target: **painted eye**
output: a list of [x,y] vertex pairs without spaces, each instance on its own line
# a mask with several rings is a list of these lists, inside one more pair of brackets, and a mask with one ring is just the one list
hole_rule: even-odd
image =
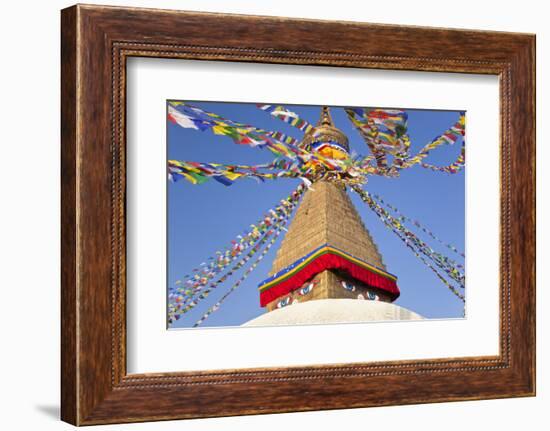
[[299,290],[299,294],[303,296],[308,294],[309,293],[313,290],[314,285],[313,283],[309,283],[309,284],[303,287]]
[[354,292],[356,290],[355,286],[350,283],[349,283],[345,281],[341,281],[341,284],[343,288],[351,292]]
[[291,297],[287,297],[281,300],[277,303],[277,308],[282,308],[290,304]]
[[368,293],[367,291],[367,296],[369,300],[377,300],[378,297],[377,296],[375,293],[369,291]]

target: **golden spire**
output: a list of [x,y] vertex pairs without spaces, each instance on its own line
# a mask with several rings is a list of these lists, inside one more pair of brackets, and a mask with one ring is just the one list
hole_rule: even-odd
[[[329,245],[344,252],[385,272],[386,268],[379,250],[348,195],[344,190],[332,182],[318,181],[305,194],[288,229],[273,262],[270,275],[275,274],[322,246]],[[392,301],[391,297],[384,291],[370,288],[349,274],[333,268],[321,270],[314,278],[316,285],[311,294],[301,296],[298,287],[291,295],[293,299],[298,298],[299,302],[315,299],[346,298],[360,299],[358,295],[367,296],[366,291],[374,291],[381,301]],[[278,303],[283,297],[278,297],[266,305],[266,310],[270,311],[278,308]],[[342,284],[342,280],[355,287],[353,292],[347,291]]]
[[314,143],[334,141],[339,144],[349,153],[349,148],[348,139],[344,133],[334,125],[329,106],[323,106],[321,109],[320,117],[316,126],[305,135],[302,144],[305,148]]
[[334,127],[333,121],[331,116],[330,109],[328,106],[323,106],[321,110],[321,112],[319,120],[317,124],[317,126],[327,126]]

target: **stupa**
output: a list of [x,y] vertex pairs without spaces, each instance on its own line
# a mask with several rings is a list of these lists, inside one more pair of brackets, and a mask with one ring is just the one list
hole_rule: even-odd
[[[344,184],[331,178],[321,176],[305,194],[276,255],[269,276],[259,287],[260,303],[267,313],[246,323],[247,326],[307,323],[329,323],[359,321],[420,319],[420,315],[393,304],[400,294],[396,276],[388,272],[379,250],[348,195]],[[331,158],[345,158],[349,153],[349,144],[346,135],[334,125],[329,108],[323,106],[318,124],[306,135],[301,143],[303,147]]]

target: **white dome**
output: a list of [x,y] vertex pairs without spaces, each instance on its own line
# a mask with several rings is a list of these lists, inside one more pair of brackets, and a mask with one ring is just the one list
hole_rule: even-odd
[[423,317],[407,309],[388,302],[351,299],[319,299],[294,304],[268,312],[245,323],[241,326],[265,326],[288,325],[327,324],[359,322],[411,320],[419,320]]

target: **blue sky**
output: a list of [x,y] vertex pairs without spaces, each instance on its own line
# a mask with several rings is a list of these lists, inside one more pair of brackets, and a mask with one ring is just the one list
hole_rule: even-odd
[[[299,179],[282,179],[260,183],[252,179],[242,179],[227,187],[213,180],[196,186],[186,181],[167,182],[168,210],[168,268],[167,283],[171,285],[229,244],[232,240],[252,223],[256,223],[266,211],[274,206],[300,184]],[[419,221],[443,240],[452,244],[464,252],[465,236],[465,171],[452,175],[428,170],[416,166],[402,172],[400,178],[370,177],[366,189],[379,195],[409,217]],[[429,318],[459,318],[463,316],[463,303],[449,291],[427,267],[389,230],[354,193],[351,198],[378,246],[388,271],[397,276],[401,295],[395,303]],[[267,150],[234,144],[230,138],[192,129],[184,129],[167,121],[168,158],[189,161],[248,164],[257,164],[271,161],[275,157]],[[265,312],[259,305],[258,284],[266,278],[282,236],[247,279],[200,327],[239,325]],[[255,104],[199,102],[189,102],[193,105],[235,121],[250,124],[269,130],[276,130],[299,138],[303,135],[299,130],[256,108]],[[409,135],[411,139],[411,154],[415,154],[423,146],[458,120],[459,111],[419,110],[407,110]],[[184,328],[192,326],[200,317],[240,277],[241,271],[221,285],[195,308],[181,317],[171,328]],[[362,155],[368,155],[368,148],[351,124],[342,108],[330,107],[334,123],[348,136],[351,149]],[[436,165],[445,165],[454,161],[460,151],[460,143],[453,146],[443,146],[433,151],[426,160]],[[316,106],[285,105],[313,124],[319,119],[320,108]],[[458,256],[429,237],[418,235],[434,249],[460,261]],[[266,101],[274,105],[278,101]]]

